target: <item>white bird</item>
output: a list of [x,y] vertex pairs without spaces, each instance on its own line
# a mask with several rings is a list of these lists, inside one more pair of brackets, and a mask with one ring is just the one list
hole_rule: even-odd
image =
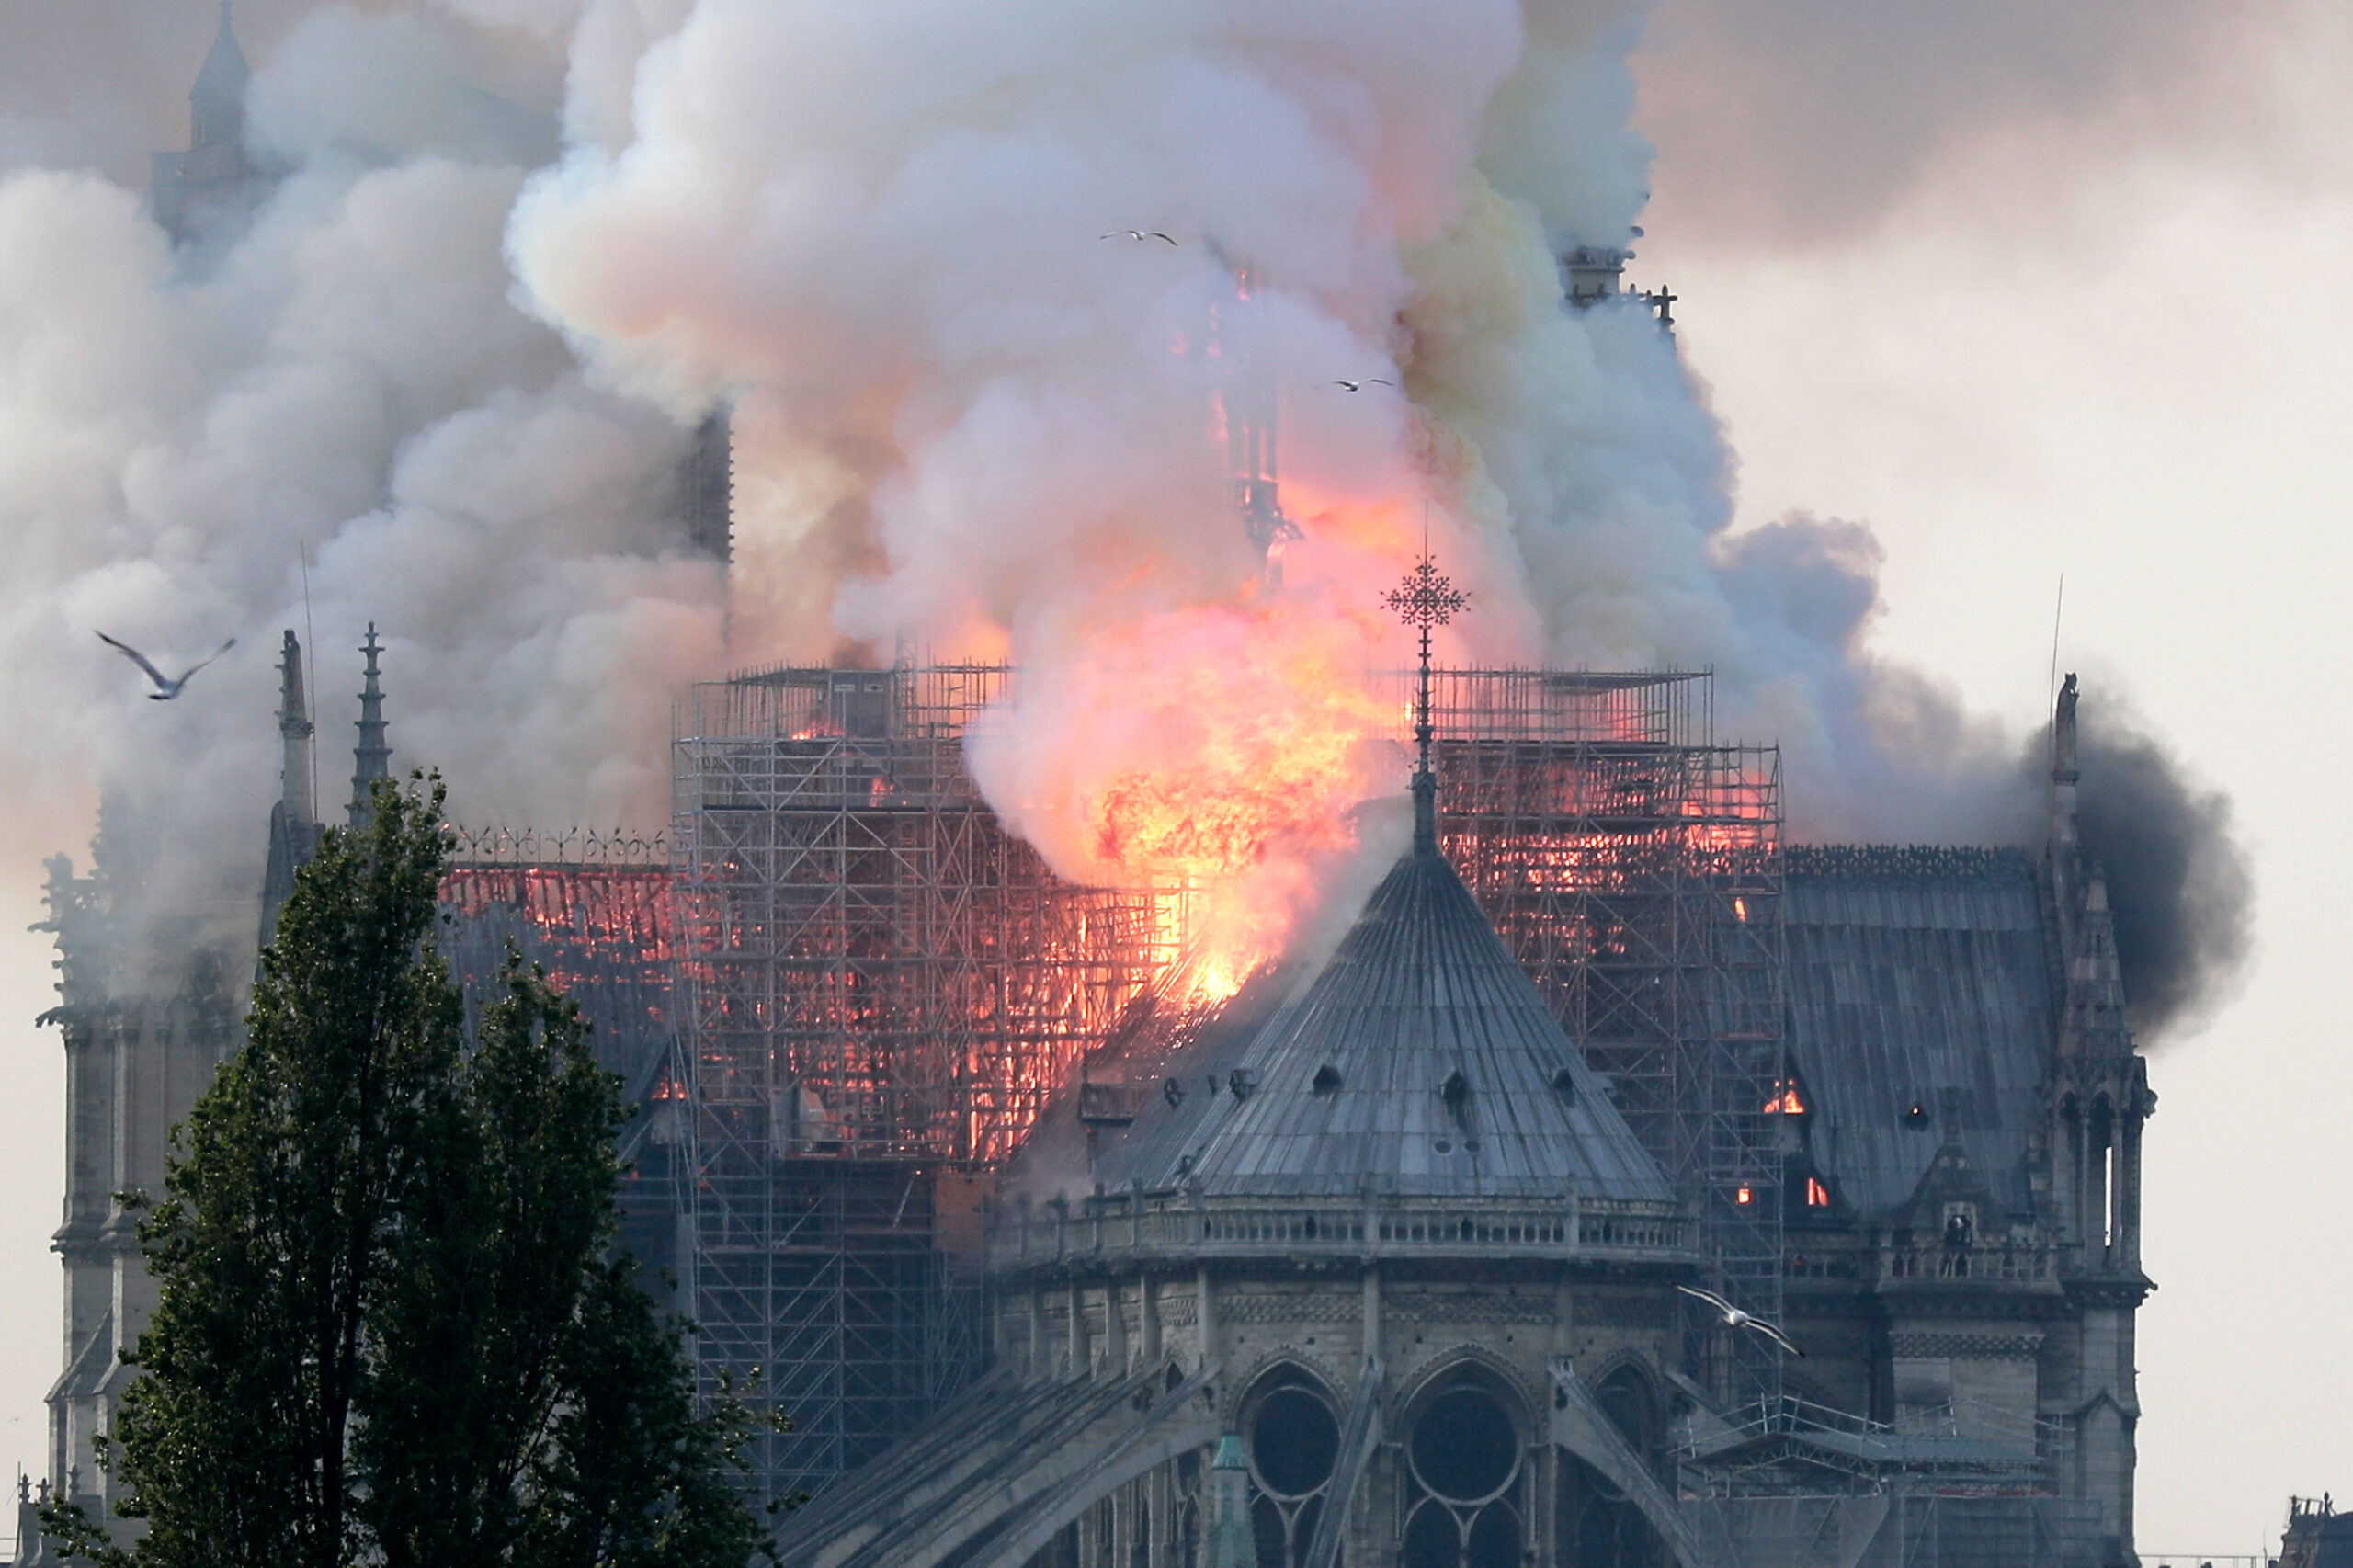
[[1102,234],[1098,237],[1105,240],[1124,237],[1140,243],[1148,239],[1158,239],[1176,247],[1177,243],[1171,235],[1163,232],[1146,232],[1131,229],[1124,229]]
[[1352,393],[1358,392],[1367,385],[1378,385],[1394,388],[1396,383],[1386,379],[1374,377],[1358,381],[1345,380],[1336,380],[1330,384],[1342,388]]
[[100,631],[96,633],[101,640],[134,662],[159,688],[148,694],[150,700],[166,701],[177,698],[192,676],[236,645],[233,637],[228,640],[211,655],[191,666],[176,678],[168,678],[148,659],[137,650]]
[[1725,1324],[1735,1329],[1747,1328],[1768,1337],[1791,1355],[1802,1358],[1805,1353],[1778,1326],[1734,1305],[1722,1297],[1708,1290],[1678,1284],[1676,1288],[1683,1293],[1702,1301],[1714,1310]]

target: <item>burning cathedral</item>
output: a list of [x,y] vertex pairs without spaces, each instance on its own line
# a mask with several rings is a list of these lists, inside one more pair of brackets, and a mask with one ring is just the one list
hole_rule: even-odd
[[[2130,1029],[2104,870],[2082,842],[2074,677],[2052,713],[2041,841],[2005,849],[1786,844],[1779,752],[1717,737],[1708,673],[1433,667],[1427,632],[1460,606],[1427,558],[1392,602],[1425,635],[1419,668],[1377,677],[1397,729],[1402,849],[1345,931],[1239,975],[1210,975],[1183,939],[1188,887],[1084,887],[1060,877],[983,800],[966,746],[1016,672],[991,663],[757,669],[689,692],[672,739],[673,817],[660,838],[461,835],[442,938],[460,976],[488,976],[510,938],[584,1003],[631,1100],[625,1240],[685,1318],[704,1378],[746,1375],[790,1426],[760,1439],[754,1485],[813,1496],[781,1536],[791,1568],[1705,1568],[1790,1564],[2110,1568],[2131,1563],[2142,1128],[2154,1103]],[[50,1397],[51,1486],[97,1506],[110,1500],[94,1455],[151,1297],[117,1193],[158,1183],[167,1135],[238,1038],[237,999],[254,949],[180,939],[137,920],[141,879],[101,846],[88,875],[54,861],[51,897],[69,1079],[65,1366]],[[302,647],[282,642],[282,783],[267,837],[260,932],[322,831]],[[1235,506],[1262,552],[1285,538],[1268,401],[1230,410]],[[706,428],[685,483],[688,542],[725,554],[725,423]],[[199,140],[166,196],[184,215],[254,179],[199,108]],[[391,768],[391,724],[369,629],[351,812]],[[1666,309],[1620,291],[1616,254],[1577,252],[1562,309]],[[205,81],[221,89],[243,71],[225,21]]]

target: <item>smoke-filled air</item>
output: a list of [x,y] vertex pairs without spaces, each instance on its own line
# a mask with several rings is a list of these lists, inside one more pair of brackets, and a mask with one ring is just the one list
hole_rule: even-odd
[[[2028,843],[2040,832],[2029,738],[1969,715],[1932,679],[1870,653],[1880,549],[1866,525],[1799,516],[1732,535],[1734,464],[1695,372],[1638,298],[1565,310],[1559,257],[1575,246],[1636,249],[1649,177],[1628,62],[1645,18],[1634,0],[1157,0],[1151,4],[792,0],[446,0],[420,17],[317,5],[255,57],[246,141],[282,177],[246,226],[176,253],[133,189],[56,155],[72,133],[0,136],[0,736],[11,778],[41,780],[62,844],[102,792],[109,842],[142,843],[162,884],[197,888],[260,856],[279,628],[315,628],[323,738],[347,733],[361,627],[381,628],[397,757],[443,767],[466,822],[661,825],[671,704],[688,682],[775,660],[1010,659],[1021,677],[973,741],[972,768],[998,812],[1074,880],[1191,879],[1235,960],[1274,950],[1359,850],[1360,803],[1403,788],[1398,715],[1361,678],[1413,652],[1380,598],[1428,547],[1472,604],[1438,638],[1442,660],[1716,670],[1718,734],[1782,744],[1792,837]],[[2094,680],[2086,688],[2086,832],[2107,858],[2148,1028],[2198,1015],[2245,953],[2245,874],[2227,818]],[[675,522],[688,432],[717,408],[733,411],[735,548],[730,571],[688,549]],[[174,703],[150,705],[100,630],[184,665],[233,634],[239,645]],[[1279,464],[1255,539],[1243,513]]]

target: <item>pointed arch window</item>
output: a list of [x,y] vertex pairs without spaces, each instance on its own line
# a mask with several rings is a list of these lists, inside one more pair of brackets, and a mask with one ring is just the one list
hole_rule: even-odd
[[1406,1439],[1405,1517],[1399,1568],[1519,1568],[1526,1548],[1526,1449],[1516,1423],[1502,1401],[1482,1382],[1466,1379],[1446,1387],[1423,1405]]
[[1243,1425],[1251,1467],[1250,1518],[1257,1568],[1302,1568],[1338,1460],[1339,1427],[1330,1401],[1303,1373],[1288,1369],[1273,1372],[1253,1393],[1245,1405]]

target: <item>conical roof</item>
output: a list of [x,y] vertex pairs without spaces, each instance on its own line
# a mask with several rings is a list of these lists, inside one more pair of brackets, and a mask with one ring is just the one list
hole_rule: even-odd
[[1570,1188],[1597,1198],[1671,1200],[1671,1188],[1462,883],[1435,846],[1422,843],[1397,863],[1330,959],[1254,1032],[1209,1084],[1180,1083],[1190,1125],[1147,1140],[1135,1166],[1113,1176],[1155,1187],[1196,1184],[1210,1195],[1337,1195],[1366,1190],[1435,1196],[1560,1197]]
[[240,104],[252,72],[234,36],[228,4],[222,4],[216,36],[191,90],[191,99],[199,104]]

